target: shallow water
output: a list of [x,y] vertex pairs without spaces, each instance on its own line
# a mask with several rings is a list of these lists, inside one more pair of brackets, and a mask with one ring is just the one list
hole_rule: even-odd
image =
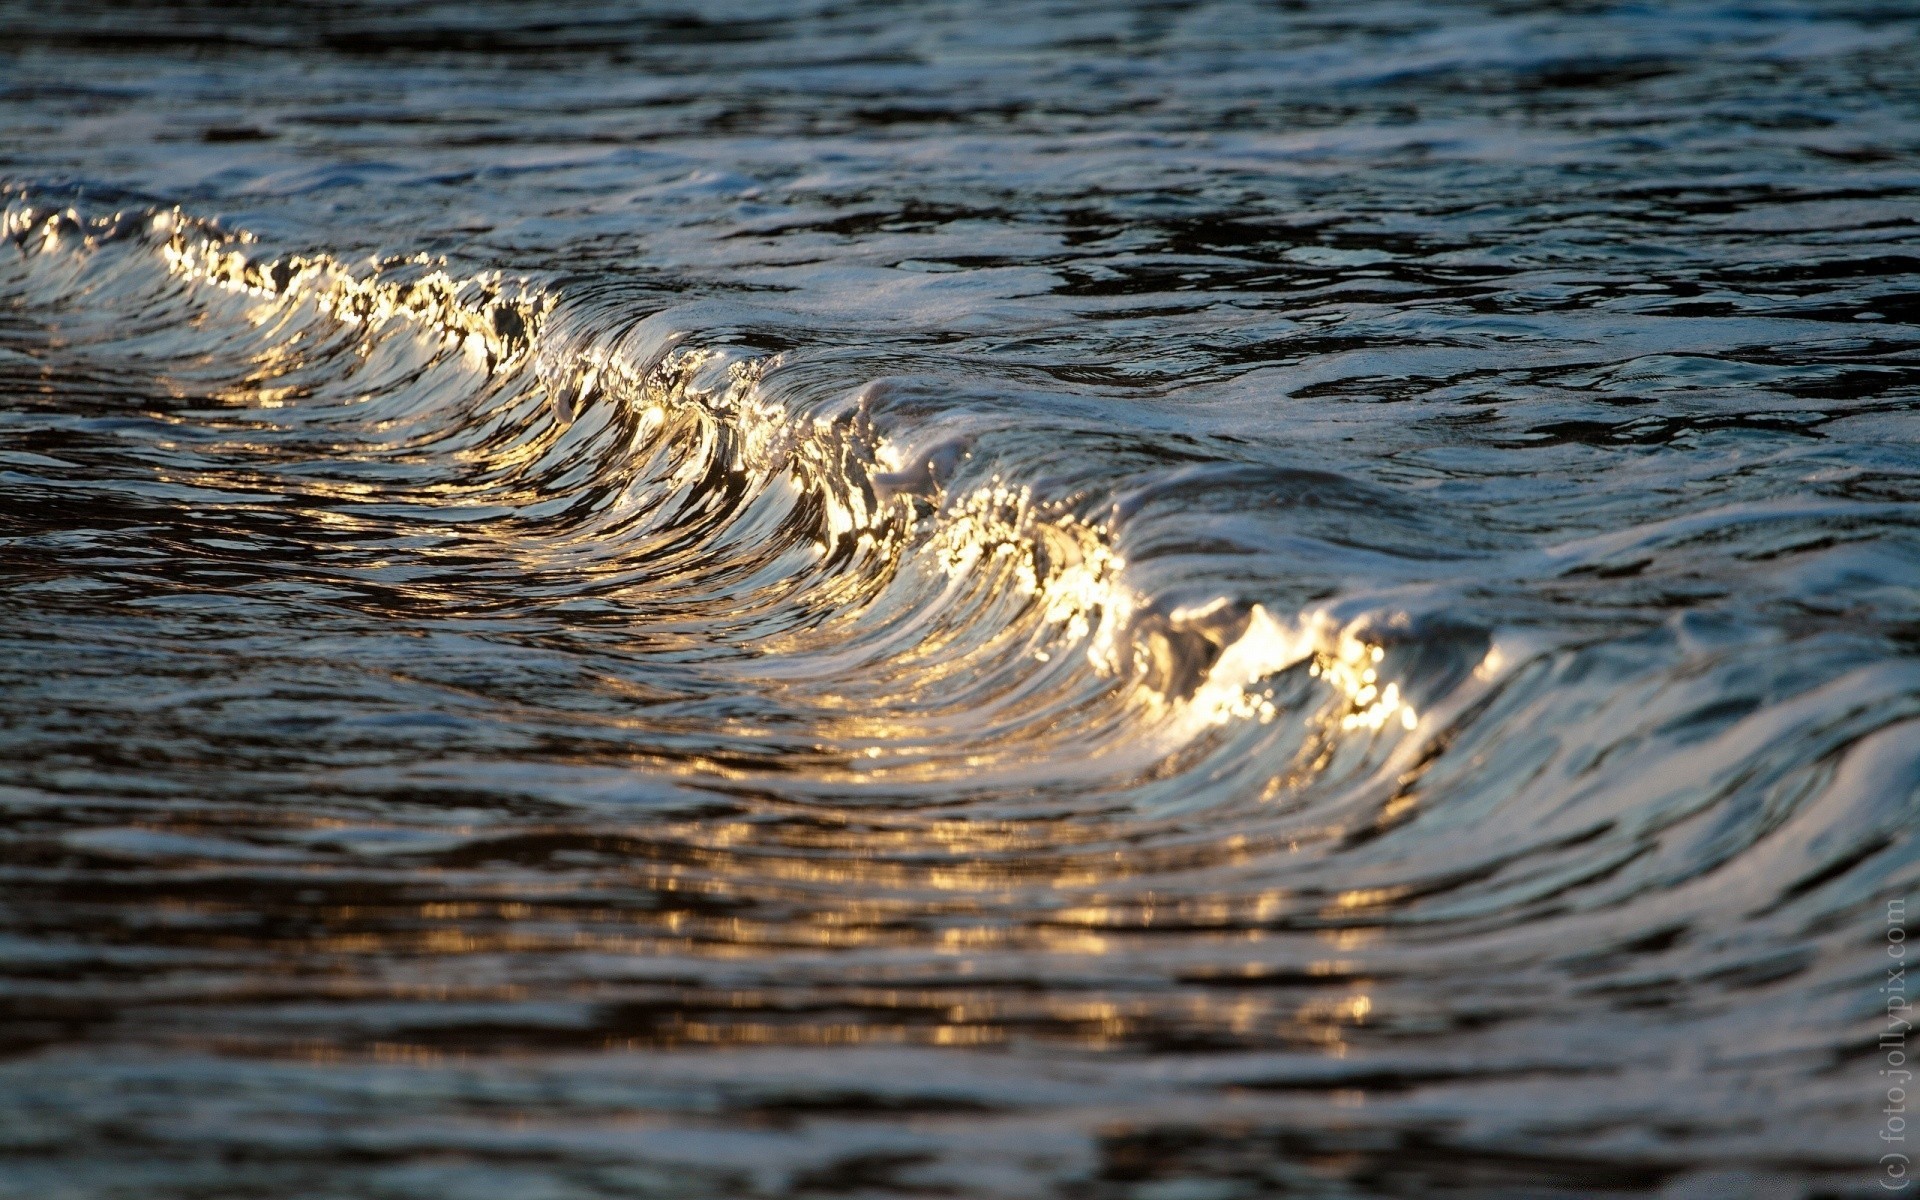
[[1920,868],[1920,19],[1896,5],[1415,5],[743,5],[726,12],[581,4],[0,6],[0,785],[0,1196],[906,1196],[1883,1195],[1889,941]]

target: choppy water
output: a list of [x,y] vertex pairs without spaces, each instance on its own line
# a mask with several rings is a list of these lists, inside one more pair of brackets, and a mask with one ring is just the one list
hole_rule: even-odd
[[1049,1196],[1181,1200],[1268,1195],[1841,1195],[1882,1193],[1887,906],[1913,893],[1920,728],[1920,18],[1897,5],[1451,5],[1368,0],[1338,5],[597,5],[8,5],[0,9],[0,784],[0,1195],[27,1197]]

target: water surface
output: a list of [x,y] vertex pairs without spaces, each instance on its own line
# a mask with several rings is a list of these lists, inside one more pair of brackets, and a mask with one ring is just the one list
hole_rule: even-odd
[[1320,4],[419,4],[0,5],[0,1195],[82,1197],[1423,1196],[1880,1195],[1888,911],[1920,877],[1920,20],[1901,6],[1358,3]]

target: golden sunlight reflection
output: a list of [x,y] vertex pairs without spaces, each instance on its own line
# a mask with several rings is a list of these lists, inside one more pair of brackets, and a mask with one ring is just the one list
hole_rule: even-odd
[[[180,279],[232,295],[211,310],[246,352],[246,374],[207,387],[229,404],[274,411],[312,399],[316,378],[352,418],[316,424],[333,460],[389,466],[439,440],[456,470],[408,485],[401,505],[383,471],[301,474],[296,487],[309,529],[366,546],[346,574],[418,571],[405,602],[467,619],[482,598],[430,578],[481,553],[515,566],[505,603],[547,620],[549,599],[588,579],[600,643],[717,676],[804,719],[779,721],[750,710],[675,712],[676,693],[618,686],[619,667],[583,687],[582,762],[597,738],[620,769],[707,794],[701,815],[585,834],[562,815],[499,855],[554,873],[554,894],[461,892],[459,865],[409,874],[409,899],[318,905],[308,950],[472,961],[582,953],[613,963],[672,958],[687,968],[671,990],[676,1016],[651,1027],[598,1030],[606,1045],[981,1044],[1034,1035],[1100,1044],[1150,1036],[1170,1023],[1248,1039],[1277,1036],[1336,1052],[1377,1014],[1354,961],[1405,889],[1308,883],[1318,855],[1348,825],[1323,813],[1289,824],[1288,803],[1346,760],[1377,763],[1373,739],[1419,728],[1392,650],[1369,623],[1220,596],[1171,609],[1141,587],[1115,529],[1004,475],[938,474],[875,426],[872,386],[814,395],[787,385],[781,356],[687,344],[673,327],[602,329],[497,272],[461,277],[424,255],[346,265],[325,256],[266,256],[251,239],[161,213],[148,226],[172,296]],[[1178,936],[1232,956],[1218,967],[1171,973],[1162,992],[1121,1000],[1098,990],[1033,996],[966,980],[1035,960],[1071,961],[1094,976],[1127,970],[1146,943]],[[1122,799],[1098,811],[1056,799],[1045,786],[1068,757],[1092,762]],[[776,956],[793,956],[809,1007],[784,1011],[779,988],[696,981],[709,967],[748,974]],[[262,458],[294,417],[236,419],[229,446]],[[859,978],[859,965],[905,950],[917,955],[918,984]],[[71,258],[81,225],[41,215],[31,227]],[[163,468],[163,482],[233,489],[239,474]],[[797,593],[812,608],[760,626],[739,617]],[[1215,749],[1279,746],[1280,756],[1223,765]],[[959,781],[968,789],[965,807],[927,806]],[[1239,960],[1291,946],[1298,966]],[[683,633],[719,613],[726,627],[708,639]],[[1182,809],[1189,796],[1218,787],[1205,812]],[[394,1039],[380,1054],[440,1054]],[[331,381],[315,362],[347,364]]]

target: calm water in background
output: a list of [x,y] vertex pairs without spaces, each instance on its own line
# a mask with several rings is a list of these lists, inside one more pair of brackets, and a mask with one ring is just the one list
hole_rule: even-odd
[[603,4],[0,4],[0,1194],[9,1197],[1048,1196],[1188,1200],[1264,1195],[1880,1195],[1888,911],[1920,871],[1920,19],[1903,4],[833,4]]

